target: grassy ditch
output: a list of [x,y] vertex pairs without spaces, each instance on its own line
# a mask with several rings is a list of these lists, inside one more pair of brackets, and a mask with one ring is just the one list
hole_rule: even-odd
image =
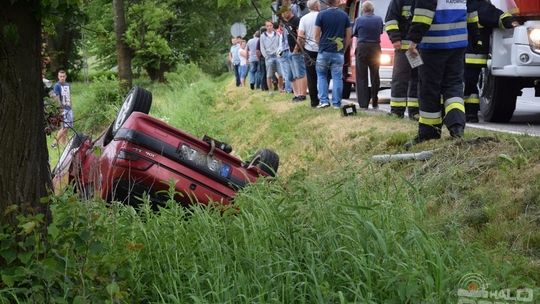
[[534,300],[540,301],[540,162],[540,140],[531,137],[504,135],[468,130],[465,141],[442,140],[418,145],[415,150],[437,149],[432,159],[420,162],[373,163],[369,158],[375,154],[400,152],[402,144],[415,133],[415,123],[383,116],[361,113],[354,117],[343,117],[334,109],[312,110],[307,103],[292,104],[289,96],[256,92],[232,86],[230,78],[211,80],[192,67],[188,67],[168,84],[149,86],[154,96],[153,115],[198,136],[206,134],[230,143],[235,154],[245,159],[261,146],[273,149],[280,155],[279,177],[271,182],[260,182],[239,193],[235,204],[240,208],[222,213],[213,208],[182,209],[173,203],[156,213],[143,203],[139,211],[116,203],[108,206],[100,202],[81,202],[68,191],[63,196],[50,199],[54,217],[45,243],[23,225],[29,222],[41,223],[37,218],[21,219],[22,228],[4,227],[4,231],[19,232],[28,243],[23,251],[10,237],[2,241],[3,248],[16,248],[0,255],[7,266],[1,269],[0,298],[7,302],[68,302],[255,303],[448,303],[457,301],[456,290],[464,287],[462,278],[473,273],[483,277],[491,290],[534,288]]

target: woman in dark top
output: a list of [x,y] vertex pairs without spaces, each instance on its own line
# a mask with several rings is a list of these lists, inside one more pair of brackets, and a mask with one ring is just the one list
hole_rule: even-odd
[[355,53],[356,61],[356,86],[357,100],[361,108],[367,109],[369,104],[370,94],[368,83],[368,67],[371,80],[371,90],[372,106],[374,109],[378,108],[378,99],[377,95],[379,90],[380,84],[379,71],[381,50],[380,43],[380,37],[383,31],[383,22],[381,17],[374,15],[374,7],[371,1],[365,1],[362,5],[362,15],[356,19],[353,30],[353,36],[357,37],[357,45]]

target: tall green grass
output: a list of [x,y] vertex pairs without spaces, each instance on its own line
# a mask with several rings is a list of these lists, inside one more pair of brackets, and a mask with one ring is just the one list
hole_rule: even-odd
[[[442,149],[431,160],[421,163],[373,164],[362,155],[395,150],[408,134],[399,129],[388,135],[374,127],[369,130],[345,130],[348,140],[359,140],[349,151],[326,141],[319,134],[311,135],[304,124],[333,112],[314,112],[307,108],[296,107],[276,115],[270,109],[281,101],[262,93],[231,92],[244,98],[253,97],[247,108],[226,94],[230,79],[210,80],[194,66],[187,66],[179,72],[169,75],[169,83],[149,86],[155,97],[151,114],[200,137],[205,133],[228,140],[245,141],[236,153],[246,155],[254,144],[278,148],[283,164],[292,168],[288,174],[271,181],[261,181],[241,191],[236,198],[233,208],[194,206],[188,210],[171,201],[156,213],[146,201],[137,209],[116,203],[82,202],[71,192],[50,199],[53,221],[49,226],[46,240],[39,237],[28,223],[43,227],[40,218],[21,218],[19,227],[1,227],[0,250],[0,302],[77,303],[454,303],[460,279],[469,272],[483,274],[492,289],[536,287],[540,280],[540,267],[536,266],[540,243],[536,241],[540,191],[538,187],[539,173],[529,168],[539,165],[538,140],[530,138],[508,139],[474,145],[440,142]],[[387,118],[380,118],[383,124],[404,124]],[[299,165],[286,164],[299,155]],[[270,119],[261,136],[255,134]],[[331,155],[327,160],[320,160],[321,155]],[[356,119],[371,119],[362,114]],[[7,237],[16,233],[19,239]],[[514,193],[511,187],[521,187]],[[535,288],[536,300],[540,292]]]

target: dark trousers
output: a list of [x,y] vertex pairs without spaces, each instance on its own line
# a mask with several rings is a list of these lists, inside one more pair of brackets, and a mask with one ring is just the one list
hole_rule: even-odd
[[479,65],[465,64],[465,86],[464,93],[465,107],[465,111],[467,115],[471,114],[476,116],[480,109],[479,104],[478,86],[478,81],[483,65]]
[[234,70],[236,81],[236,85],[238,88],[241,84],[239,69],[239,64],[234,64]]
[[306,67],[306,74],[309,93],[311,103],[311,107],[316,107],[319,103],[317,84],[316,61],[318,52],[314,52],[306,50],[305,49],[304,60]]
[[263,58],[262,55],[259,61],[260,77],[261,77],[260,80],[261,90],[266,91],[268,91],[268,87],[266,79],[266,68],[264,56]]
[[[443,121],[443,110],[444,112],[444,124],[449,128],[455,125],[465,126],[465,113],[463,97],[463,90],[464,58],[465,48],[458,48],[456,49],[421,49],[420,51],[424,64],[419,67],[419,77],[420,89],[419,93],[420,106],[419,137],[425,139],[440,138],[441,129]],[[441,107],[441,94],[445,105]]]
[[418,69],[412,69],[405,55],[405,50],[399,50],[395,51],[392,75],[391,92],[391,98],[390,102],[391,108],[391,112],[399,116],[403,116],[406,108],[408,108],[410,118],[411,117],[418,113]]
[[[373,106],[376,106],[379,97],[377,97],[380,85],[379,70],[380,62],[381,48],[379,43],[367,43],[359,42],[355,51],[356,63],[356,88],[357,100],[361,108],[368,108],[370,96],[371,95],[373,102]],[[371,81],[371,92],[369,91],[368,78],[368,68]]]

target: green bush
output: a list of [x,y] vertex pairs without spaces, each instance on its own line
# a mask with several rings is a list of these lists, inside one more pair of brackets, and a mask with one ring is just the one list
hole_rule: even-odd
[[73,86],[73,90],[76,97],[74,101],[74,105],[75,127],[77,131],[89,134],[94,134],[102,130],[114,119],[115,115],[121,104],[123,98],[116,80],[113,81],[103,77],[87,85],[82,83],[78,83]]

